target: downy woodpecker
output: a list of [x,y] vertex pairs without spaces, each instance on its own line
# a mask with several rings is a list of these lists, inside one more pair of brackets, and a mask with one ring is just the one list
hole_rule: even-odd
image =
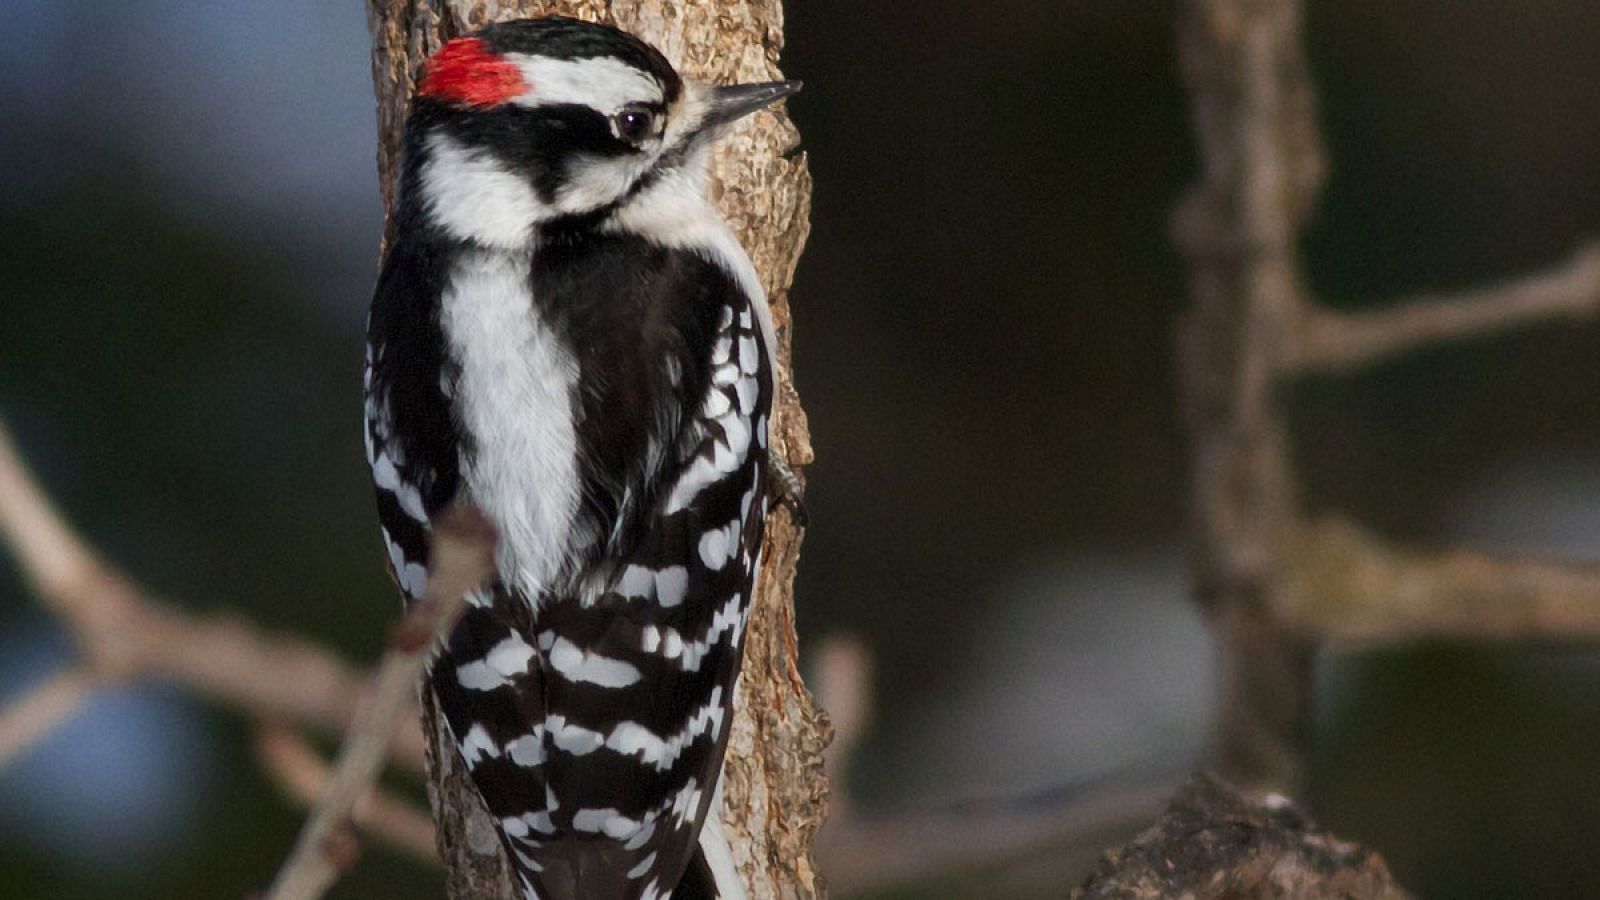
[[426,579],[429,521],[455,502],[476,504],[499,529],[495,582],[477,593],[431,665],[430,684],[527,897],[550,900],[744,896],[714,810],[772,482],[766,466],[775,373],[773,331],[766,299],[751,262],[706,198],[710,147],[731,122],[796,91],[794,81],[717,88],[684,80],[657,50],[623,31],[563,17],[500,23],[447,43],[427,62],[406,127],[394,229],[371,305],[364,375],[366,444],[390,566],[408,601],[421,595]]

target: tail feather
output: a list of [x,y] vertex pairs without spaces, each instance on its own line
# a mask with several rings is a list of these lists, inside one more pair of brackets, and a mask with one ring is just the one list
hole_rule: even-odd
[[736,868],[718,813],[721,805],[719,801],[714,806],[701,831],[698,844],[683,878],[672,894],[672,900],[748,900],[745,888]]

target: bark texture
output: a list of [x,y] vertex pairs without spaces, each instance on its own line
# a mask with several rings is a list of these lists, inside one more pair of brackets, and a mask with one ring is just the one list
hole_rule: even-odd
[[[753,900],[821,897],[824,891],[811,856],[812,838],[824,815],[827,790],[820,760],[830,729],[798,676],[792,585],[802,533],[786,510],[776,509],[768,520],[761,579],[747,634],[744,670],[725,769],[723,821]],[[423,60],[446,41],[490,22],[557,13],[614,24],[655,44],[686,77],[721,83],[778,80],[783,21],[780,0],[367,0],[374,42],[373,71],[378,107],[380,188],[387,212],[392,209],[401,134],[409,99]],[[782,110],[755,114],[719,146],[714,164],[713,197],[751,257],[769,295],[778,339],[779,383],[773,426],[773,445],[798,472],[813,459],[809,435],[790,372],[790,313],[787,293],[808,232],[811,181],[796,129]],[[432,793],[451,898],[498,898],[511,896],[499,848],[429,696],[424,724],[431,746]]]
[[1258,804],[1208,776],[1197,776],[1176,796],[1158,822],[1121,849],[1109,852],[1085,884],[1070,895],[1071,900],[1162,900],[1167,897],[1194,900],[1404,900],[1408,896],[1393,880],[1379,854],[1330,836],[1280,795]]

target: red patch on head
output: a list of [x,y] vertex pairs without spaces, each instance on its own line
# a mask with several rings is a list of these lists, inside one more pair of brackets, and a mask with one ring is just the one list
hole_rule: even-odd
[[420,95],[474,107],[487,107],[503,103],[525,92],[528,88],[516,63],[491,51],[482,39],[469,37],[451,40],[427,61],[418,90]]

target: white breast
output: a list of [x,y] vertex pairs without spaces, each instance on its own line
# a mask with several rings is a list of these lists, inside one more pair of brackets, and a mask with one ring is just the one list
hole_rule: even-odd
[[454,395],[465,442],[461,461],[466,494],[498,527],[501,541],[496,565],[503,582],[533,597],[562,569],[575,542],[572,531],[579,500],[576,430],[572,401],[580,369],[571,353],[539,318],[530,292],[529,252],[476,251],[465,254],[454,268],[441,300],[441,324],[451,355],[461,368]]

